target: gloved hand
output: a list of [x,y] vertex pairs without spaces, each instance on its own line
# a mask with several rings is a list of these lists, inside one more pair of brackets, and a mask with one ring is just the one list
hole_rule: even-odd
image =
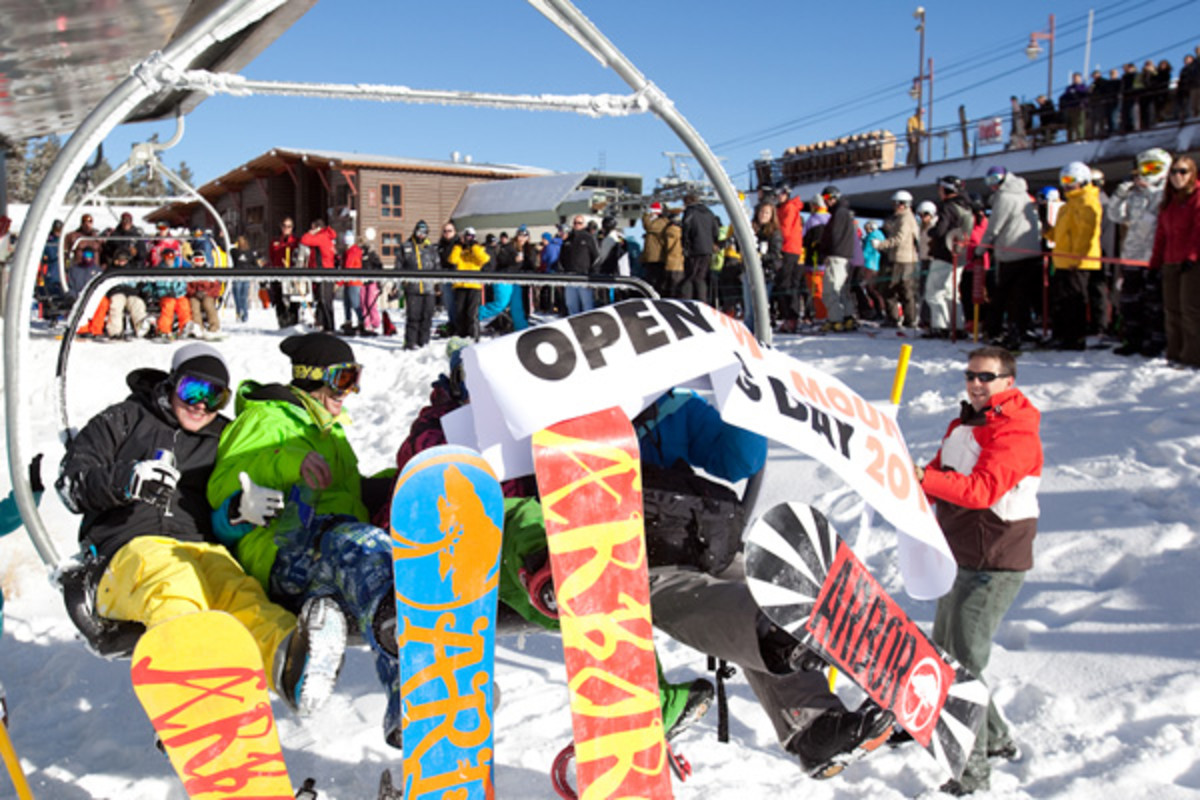
[[254,483],[244,470],[239,476],[242,491],[230,505],[230,523],[236,525],[248,522],[258,527],[264,527],[281,512],[284,506],[284,496],[281,491],[260,486]]
[[133,466],[126,492],[128,499],[137,500],[166,510],[180,478],[180,473],[169,461],[162,459],[138,461]]
[[29,467],[29,479],[31,490],[35,493],[40,493],[45,491],[45,487],[42,480],[41,473],[41,466],[43,454],[39,453],[31,461]]

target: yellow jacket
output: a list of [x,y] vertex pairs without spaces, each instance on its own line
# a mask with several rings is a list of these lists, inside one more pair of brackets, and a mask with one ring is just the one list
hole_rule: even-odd
[[1071,269],[1098,270],[1101,266],[1099,259],[1102,255],[1100,241],[1102,215],[1103,211],[1099,199],[1099,189],[1091,184],[1066,193],[1066,203],[1060,208],[1051,236],[1054,243],[1054,265],[1056,269]]
[[[455,245],[447,260],[459,271],[479,271],[491,259],[483,246],[476,243],[465,249],[460,245]],[[452,287],[458,289],[482,289],[482,283],[472,282],[455,282]]]

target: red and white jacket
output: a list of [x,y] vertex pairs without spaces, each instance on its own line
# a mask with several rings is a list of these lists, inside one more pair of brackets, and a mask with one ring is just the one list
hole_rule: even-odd
[[1033,544],[1039,513],[1037,495],[1044,461],[1039,432],[1040,413],[1016,387],[993,396],[991,406],[980,413],[966,407],[962,418],[951,421],[938,454],[926,469],[922,485],[928,497],[936,502],[936,516],[959,565],[968,569],[1024,571],[1033,567]]

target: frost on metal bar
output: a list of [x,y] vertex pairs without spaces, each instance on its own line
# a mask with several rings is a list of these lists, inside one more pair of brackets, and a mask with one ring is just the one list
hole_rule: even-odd
[[156,76],[159,81],[174,81],[175,88],[203,92],[210,95],[223,94],[238,96],[268,95],[460,106],[486,107],[535,111],[542,110],[571,112],[593,117],[620,117],[650,111],[650,104],[642,92],[628,95],[600,94],[557,95],[553,94],[509,94],[462,91],[417,89],[402,85],[317,83],[259,80],[248,79],[238,74],[191,70],[171,74],[162,69]]

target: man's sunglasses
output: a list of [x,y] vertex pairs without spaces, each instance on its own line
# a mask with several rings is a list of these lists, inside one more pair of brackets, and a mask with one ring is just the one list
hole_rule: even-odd
[[199,377],[188,375],[182,375],[175,384],[175,395],[180,401],[189,406],[194,406],[204,402],[207,409],[213,412],[221,410],[228,402],[230,397],[230,390],[222,384]]
[[983,383],[990,383],[998,378],[1009,377],[1009,374],[1004,373],[984,372],[978,372],[967,370],[964,373],[967,383],[973,380],[977,380]]

